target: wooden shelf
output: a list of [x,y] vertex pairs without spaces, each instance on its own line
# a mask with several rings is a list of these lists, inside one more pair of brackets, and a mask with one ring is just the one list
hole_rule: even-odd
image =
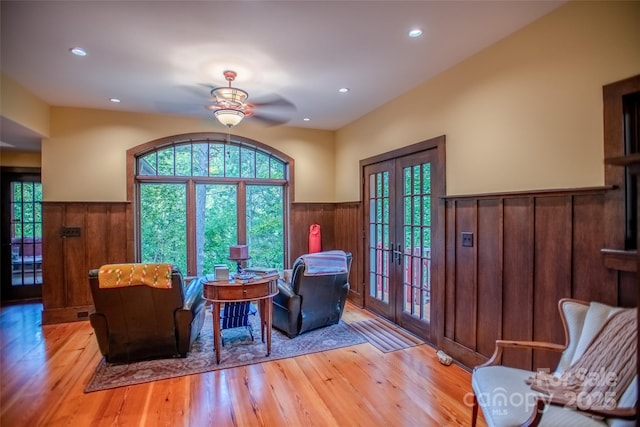
[[638,254],[636,250],[630,251],[624,250],[610,249],[601,249],[601,253],[603,254],[605,267],[614,270],[632,272],[637,272],[638,266]]
[[640,153],[635,153],[629,155],[609,158],[605,159],[605,164],[617,165],[622,166],[630,166],[636,164],[640,164]]

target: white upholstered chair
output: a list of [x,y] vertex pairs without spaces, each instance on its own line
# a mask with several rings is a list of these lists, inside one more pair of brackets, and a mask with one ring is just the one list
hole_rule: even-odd
[[[509,347],[542,349],[563,352],[554,374],[556,378],[575,364],[593,342],[610,318],[622,310],[632,310],[635,314],[636,308],[624,309],[593,302],[591,303],[570,299],[564,299],[559,302],[559,308],[565,332],[566,340],[565,345],[543,342],[498,340],[493,356],[484,364],[475,368],[472,375],[472,384],[474,395],[472,426],[476,424],[478,406],[480,406],[489,427],[504,426],[558,426],[569,427],[608,426],[623,427],[636,425],[635,405],[637,397],[637,356],[633,354],[632,364],[634,376],[630,383],[616,398],[616,409],[599,411],[591,410],[583,404],[579,405],[582,409],[570,408],[560,402],[550,400],[547,395],[534,391],[526,381],[536,373],[525,370],[500,366],[503,349]],[[637,341],[637,317],[634,313],[634,331],[633,339]]]

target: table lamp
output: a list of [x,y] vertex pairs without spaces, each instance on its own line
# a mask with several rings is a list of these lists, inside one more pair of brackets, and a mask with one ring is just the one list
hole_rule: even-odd
[[242,262],[250,259],[248,252],[248,245],[234,245],[229,247],[229,255],[228,259],[237,262],[237,273],[242,273]]

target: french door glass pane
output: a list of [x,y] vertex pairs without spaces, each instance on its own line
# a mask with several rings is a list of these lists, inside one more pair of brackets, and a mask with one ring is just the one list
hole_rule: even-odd
[[390,210],[389,197],[389,173],[386,171],[373,174],[369,176],[369,193],[370,197],[369,204],[370,208],[369,219],[369,234],[370,238],[369,257],[370,278],[369,285],[369,295],[386,303],[389,303],[389,285],[390,265],[391,259],[389,243],[390,237],[389,224],[390,218],[389,214]]
[[197,271],[198,275],[213,273],[215,264],[227,264],[232,272],[236,270],[236,265],[227,259],[229,255],[229,247],[237,243],[237,186],[229,184],[196,184],[196,237]]
[[12,181],[11,186],[11,232],[12,286],[18,286],[42,284],[42,185],[38,182],[30,182]]
[[187,251],[186,234],[187,230],[186,201],[186,184],[162,184],[140,183],[140,215],[141,261],[149,263],[157,262],[170,263],[178,267],[183,274],[187,274]]
[[430,251],[431,239],[431,217],[430,213],[431,203],[431,170],[429,162],[425,164],[404,168],[403,173],[404,180],[403,185],[404,210],[403,239],[405,246],[404,250],[403,275],[403,312],[422,319],[429,320],[431,255]]
[[284,266],[284,202],[282,186],[248,185],[247,190],[246,211],[247,233],[247,244],[251,255],[250,266],[273,267],[282,270]]

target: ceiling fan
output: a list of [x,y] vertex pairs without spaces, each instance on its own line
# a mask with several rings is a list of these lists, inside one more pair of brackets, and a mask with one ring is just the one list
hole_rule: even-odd
[[[232,82],[236,79],[237,73],[231,70],[225,70],[223,74],[228,83],[228,86],[215,87],[211,89],[211,95],[213,99],[213,103],[205,107],[212,112],[218,121],[229,128],[237,125],[246,117],[251,117],[269,125],[273,125],[286,123],[289,119],[284,113],[289,113],[296,108],[291,102],[277,95],[272,95],[259,101],[253,102],[248,102],[249,95],[246,91],[232,86]],[[279,109],[281,114],[276,113],[275,109]],[[269,114],[269,109],[274,110]]]

